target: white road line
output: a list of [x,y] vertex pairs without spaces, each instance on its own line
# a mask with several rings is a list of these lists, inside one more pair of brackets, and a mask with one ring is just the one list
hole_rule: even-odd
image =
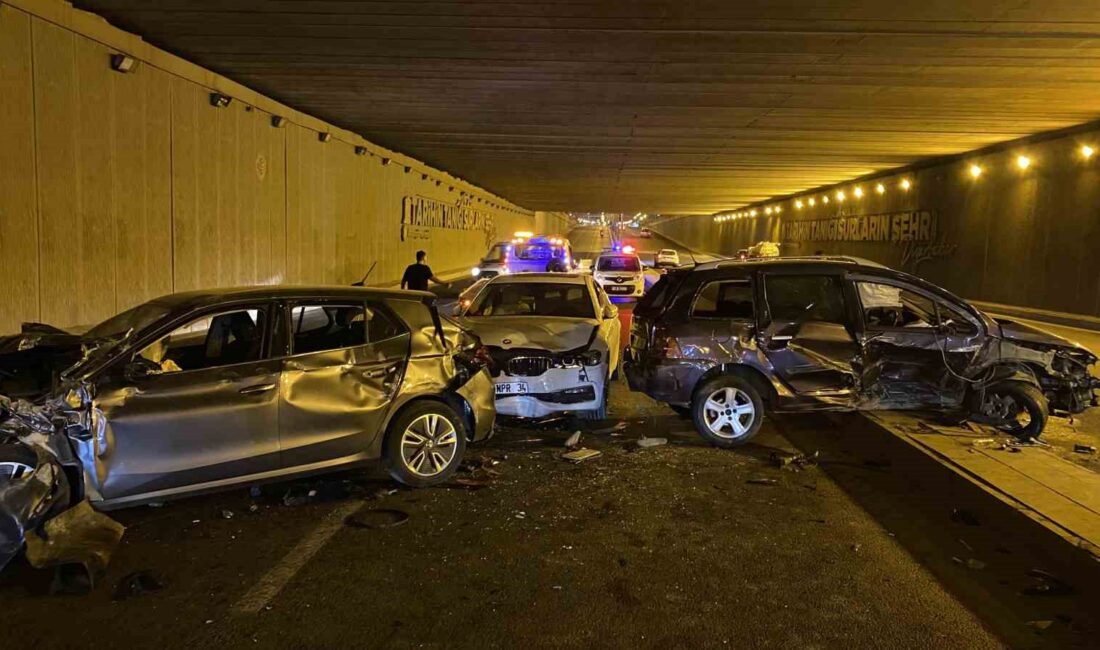
[[260,611],[277,596],[286,585],[301,569],[344,525],[345,518],[355,513],[365,505],[361,500],[345,504],[329,513],[322,522],[307,535],[252,587],[233,607],[234,612],[241,614],[254,614]]

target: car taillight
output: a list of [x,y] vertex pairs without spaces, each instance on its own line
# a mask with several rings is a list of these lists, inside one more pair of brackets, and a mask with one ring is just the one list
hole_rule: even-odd
[[680,358],[682,355],[682,351],[676,338],[670,335],[668,331],[661,327],[654,327],[651,339],[650,352],[655,355],[659,355],[664,358]]

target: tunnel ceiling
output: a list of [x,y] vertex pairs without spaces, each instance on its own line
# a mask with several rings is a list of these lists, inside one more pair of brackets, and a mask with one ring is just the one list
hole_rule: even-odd
[[532,209],[707,213],[936,156],[1095,119],[1100,111],[1100,3],[1092,1],[1022,0],[851,0],[577,2],[570,0],[520,2],[173,0],[82,0],[75,3],[152,42],[298,108],[452,172]]

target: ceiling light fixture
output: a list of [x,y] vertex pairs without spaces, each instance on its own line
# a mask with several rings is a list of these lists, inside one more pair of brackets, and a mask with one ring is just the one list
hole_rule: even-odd
[[1016,159],[1016,163],[1018,167],[1022,170],[1028,169],[1031,165],[1031,159],[1024,155],[1019,155]]
[[975,164],[969,166],[968,172],[972,178],[978,178],[982,173],[982,168]]

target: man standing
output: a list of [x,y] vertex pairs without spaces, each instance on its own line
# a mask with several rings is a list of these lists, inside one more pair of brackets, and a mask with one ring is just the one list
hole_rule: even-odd
[[416,251],[416,263],[409,265],[405,270],[401,282],[401,288],[404,289],[427,291],[429,280],[438,284],[446,286],[448,283],[442,281],[435,277],[431,269],[426,263],[426,252],[422,250]]

